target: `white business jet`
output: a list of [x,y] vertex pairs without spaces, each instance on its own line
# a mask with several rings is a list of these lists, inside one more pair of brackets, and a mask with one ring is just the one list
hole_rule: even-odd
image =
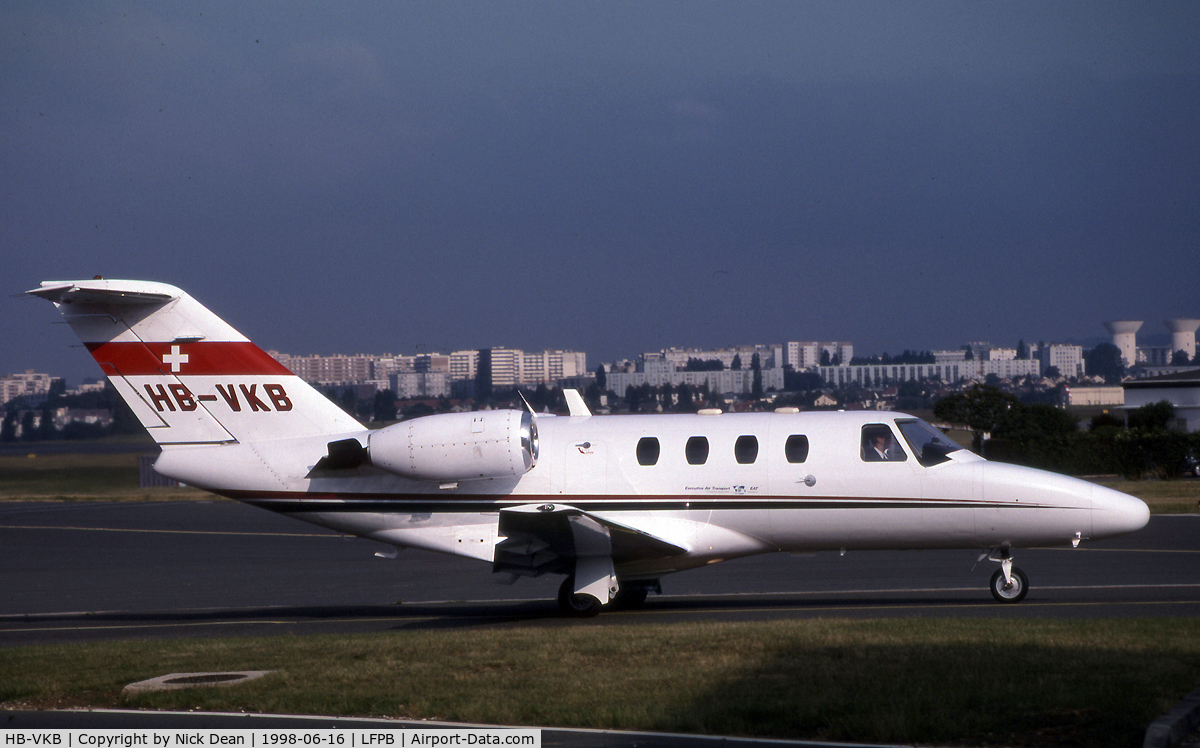
[[985,461],[918,418],[891,412],[802,412],[785,408],[773,413],[593,416],[575,390],[566,390],[570,416],[551,417],[513,409],[431,415],[370,431],[179,288],[157,282],[96,279],[46,282],[28,293],[53,302],[162,450],[154,469],[171,479],[322,526],[403,548],[413,547],[487,561],[495,572],[515,576],[565,575],[558,601],[570,614],[593,615],[609,604],[640,605],[666,574],[738,557],[777,551],[977,548],[1000,565],[991,579],[991,592],[999,602],[1019,602],[1029,590],[1026,575],[1012,564],[1012,548],[1072,545],[1135,531],[1148,524],[1148,507],[1139,499],[1080,480],[1029,468]]

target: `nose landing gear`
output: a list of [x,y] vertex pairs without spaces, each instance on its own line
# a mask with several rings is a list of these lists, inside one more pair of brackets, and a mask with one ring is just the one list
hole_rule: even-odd
[[1016,603],[1021,601],[1028,592],[1028,580],[1023,571],[1013,565],[1013,561],[1008,548],[1001,548],[988,555],[988,560],[1000,563],[1001,568],[992,575],[990,582],[990,589],[993,596],[997,601],[1004,603]]

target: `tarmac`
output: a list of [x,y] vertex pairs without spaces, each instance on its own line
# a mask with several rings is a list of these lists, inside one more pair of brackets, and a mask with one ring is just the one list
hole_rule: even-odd
[[[537,625],[561,625],[553,599],[557,580],[530,580],[501,588],[478,562],[410,551],[391,561],[372,557],[380,544],[346,538],[231,501],[123,504],[8,503],[0,506],[0,567],[5,569],[6,594],[0,598],[0,646],[127,638],[365,631],[417,627],[469,626],[500,619]],[[796,557],[776,555],[737,560],[665,578],[666,595],[652,597],[645,608],[632,614],[606,613],[586,625],[658,623],[691,620],[764,620],[773,618],[886,616],[1083,617],[1196,617],[1200,612],[1200,515],[1154,516],[1145,531],[1076,550],[1022,550],[1017,560],[1032,580],[1030,596],[1017,606],[993,603],[985,587],[992,566],[973,567],[974,554],[952,551],[851,553]],[[271,726],[282,729],[345,726],[458,728],[462,725],[294,716],[107,711],[14,711],[0,711],[0,725],[8,729],[134,727],[171,729]],[[756,740],[688,735],[545,729],[542,744],[578,747],[627,745],[664,746],[704,745],[719,740],[723,746],[850,746],[867,744]],[[1144,746],[1200,745],[1200,692],[1199,688],[1147,728]]]

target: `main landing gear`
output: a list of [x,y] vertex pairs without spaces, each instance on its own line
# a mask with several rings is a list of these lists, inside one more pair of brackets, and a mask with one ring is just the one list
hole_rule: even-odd
[[[565,613],[574,617],[593,617],[600,613],[604,606],[596,597],[588,594],[575,592],[575,579],[573,575],[566,577],[560,587],[558,593],[559,608]],[[639,608],[644,604],[650,591],[661,594],[661,587],[658,579],[621,582],[617,593],[610,601],[611,609],[626,610]]]
[[990,582],[990,589],[993,596],[997,601],[1004,603],[1013,603],[1020,602],[1026,595],[1028,591],[1028,581],[1024,572],[1014,566],[1009,549],[1002,547],[988,556],[988,560],[1000,563],[1001,567],[992,576]]
[[561,609],[569,615],[576,617],[594,617],[600,613],[602,606],[601,601],[593,595],[575,592],[575,575],[570,575],[565,578],[558,591],[558,602]]

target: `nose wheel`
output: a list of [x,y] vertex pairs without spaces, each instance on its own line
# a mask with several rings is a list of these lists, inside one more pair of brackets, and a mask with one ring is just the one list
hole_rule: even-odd
[[1007,548],[999,549],[998,555],[989,555],[989,560],[1000,563],[1001,567],[992,576],[990,582],[990,589],[993,596],[997,601],[1004,603],[1016,603],[1024,599],[1028,591],[1028,580],[1024,572],[1013,565],[1013,561]]
[[1011,578],[1006,580],[1002,570],[997,570],[992,576],[990,585],[991,593],[996,600],[1003,603],[1015,603],[1021,601],[1025,596],[1028,590],[1028,583],[1026,575],[1020,569],[1013,567],[1011,571]]

